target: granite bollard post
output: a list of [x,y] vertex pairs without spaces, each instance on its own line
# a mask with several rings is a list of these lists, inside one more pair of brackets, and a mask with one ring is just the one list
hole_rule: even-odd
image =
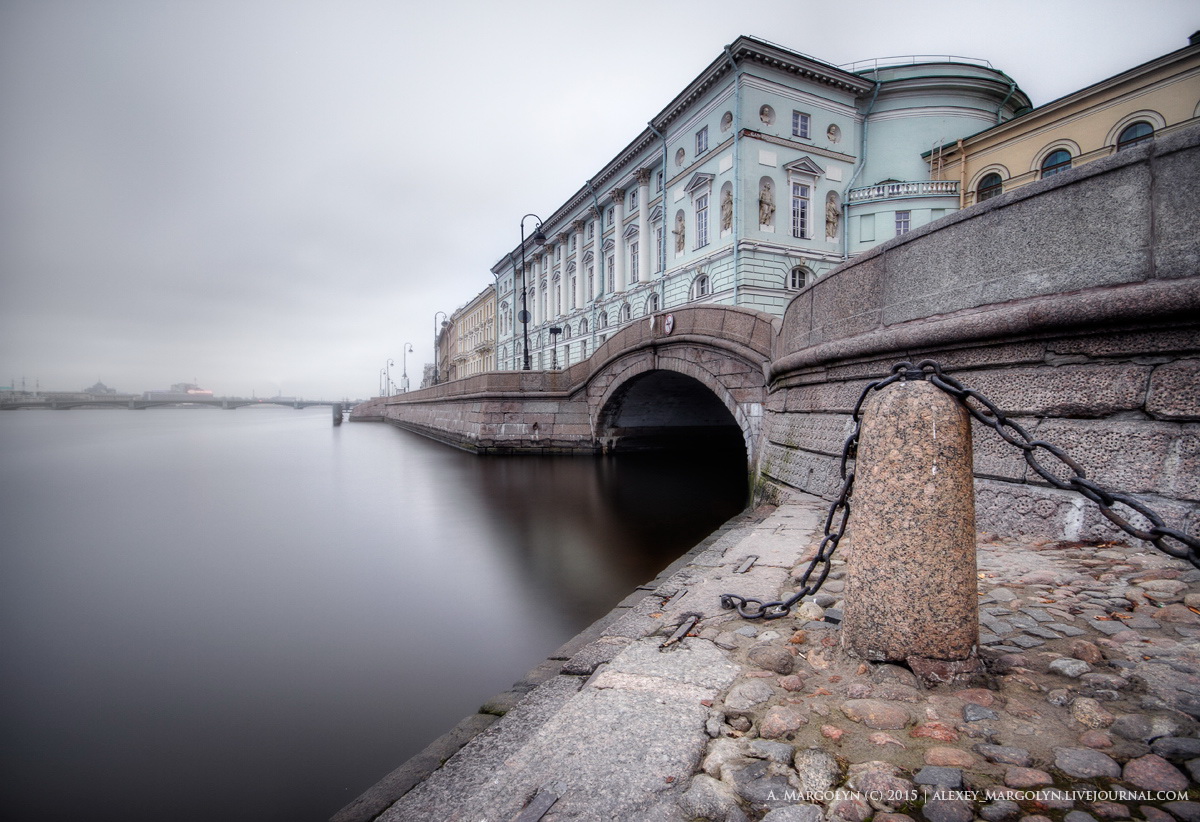
[[978,643],[977,569],[975,555],[973,468],[969,414],[954,398],[922,379],[894,383],[871,396],[865,404],[859,438],[850,522],[843,644],[854,656],[877,661],[974,659]]

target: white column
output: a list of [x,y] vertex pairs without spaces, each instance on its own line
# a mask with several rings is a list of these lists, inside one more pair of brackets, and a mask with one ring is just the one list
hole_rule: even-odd
[[530,326],[536,326],[539,321],[537,310],[537,301],[538,285],[539,279],[538,275],[541,265],[541,254],[539,253],[533,257],[533,261],[526,273],[527,278],[526,283],[528,288],[527,299],[527,305],[530,315]]
[[650,235],[649,216],[649,183],[651,172],[647,169],[642,169],[637,172],[638,194],[638,220],[639,250],[637,275],[639,282],[644,283],[649,282],[651,273],[651,258],[654,252],[654,244]]
[[582,220],[576,220],[571,224],[574,230],[575,250],[574,255],[576,286],[575,291],[574,310],[582,310],[585,304],[586,274],[583,265],[583,232],[584,224]]
[[594,214],[592,221],[594,242],[592,247],[594,272],[592,300],[599,300],[604,290],[602,265],[603,250],[602,246],[603,230],[602,222],[597,225],[597,220]]
[[614,215],[614,292],[619,293],[626,291],[625,254],[626,250],[624,240],[622,236],[624,216],[625,189],[615,188],[612,192]]
[[555,296],[555,318],[562,317],[568,311],[568,287],[566,269],[569,245],[567,233],[563,232],[558,235],[557,239],[561,255],[556,254],[556,260],[559,270],[558,281],[558,287],[550,286]]

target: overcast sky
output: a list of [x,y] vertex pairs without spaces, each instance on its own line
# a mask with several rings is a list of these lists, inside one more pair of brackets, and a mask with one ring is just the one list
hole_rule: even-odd
[[519,217],[530,211],[547,216],[627,143],[738,34],[755,35],[834,64],[898,54],[951,54],[985,58],[1017,80],[1036,106],[1184,45],[1200,23],[1195,0],[980,2],[811,2],[807,0],[605,0],[598,2],[335,0],[0,0],[0,384],[75,391],[100,380],[122,391],[140,391],[193,380],[221,395],[373,396],[388,358],[398,383],[404,342],[413,343],[406,368],[414,387],[432,353],[435,311],[452,312],[492,282],[490,267],[519,241]]

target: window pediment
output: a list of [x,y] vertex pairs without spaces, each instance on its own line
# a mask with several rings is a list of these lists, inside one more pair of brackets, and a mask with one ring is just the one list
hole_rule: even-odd
[[824,170],[813,161],[809,157],[805,156],[784,166],[784,170],[790,175],[800,175],[814,177],[819,177],[824,175]]
[[685,188],[685,192],[693,194],[703,189],[711,189],[712,184],[715,176],[711,174],[702,172],[697,172],[691,179]]

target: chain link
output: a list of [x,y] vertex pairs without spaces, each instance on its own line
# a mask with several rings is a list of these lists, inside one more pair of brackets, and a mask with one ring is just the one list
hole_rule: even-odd
[[[917,363],[901,362],[894,365],[888,377],[868,384],[861,393],[852,413],[853,428],[843,447],[841,461],[842,486],[826,517],[823,536],[816,555],[798,581],[799,590],[786,600],[766,602],[733,594],[721,594],[722,607],[734,609],[745,619],[775,619],[787,616],[800,599],[816,593],[829,575],[832,557],[844,534],[850,515],[850,502],[855,474],[849,463],[856,458],[863,405],[870,394],[900,380],[927,380],[957,400],[976,420],[992,429],[1009,444],[1020,449],[1029,467],[1053,487],[1077,492],[1097,504],[1103,516],[1130,536],[1152,543],[1157,549],[1173,557],[1186,560],[1200,569],[1200,540],[1176,529],[1168,528],[1160,516],[1146,505],[1128,494],[1110,491],[1087,478],[1084,469],[1060,448],[1044,441],[1033,439],[1020,424],[1010,419],[989,399],[944,373],[940,364],[932,359]],[[1139,528],[1112,507],[1120,504],[1148,521],[1150,528]],[[1040,450],[1057,460],[1059,473],[1065,468],[1070,475],[1065,478],[1043,463],[1036,455]]]

